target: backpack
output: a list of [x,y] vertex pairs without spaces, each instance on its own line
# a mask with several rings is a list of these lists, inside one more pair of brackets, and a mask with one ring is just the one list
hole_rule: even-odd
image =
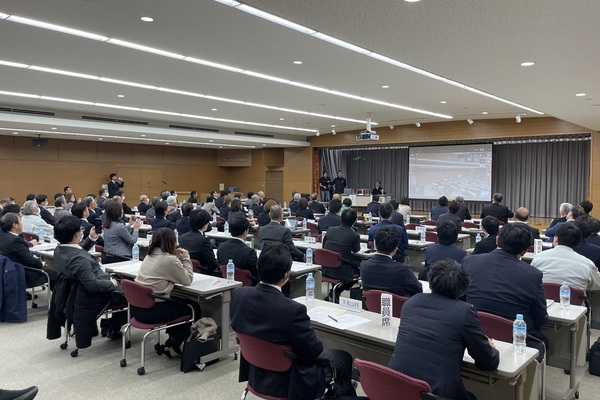
[[195,369],[202,371],[206,365],[210,365],[219,361],[219,359],[212,360],[204,364],[200,364],[200,357],[220,350],[220,334],[212,335],[212,339],[205,342],[201,342],[197,340],[198,332],[192,332],[184,343],[182,352],[180,370],[185,373]]

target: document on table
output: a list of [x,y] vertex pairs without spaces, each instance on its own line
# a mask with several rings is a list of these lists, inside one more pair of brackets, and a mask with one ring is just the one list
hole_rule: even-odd
[[546,307],[550,307],[554,302],[554,300],[550,299],[546,299]]
[[312,321],[318,322],[322,324],[344,330],[370,321],[369,320],[346,312],[347,311],[334,307],[325,307],[319,306],[308,311],[308,314]]

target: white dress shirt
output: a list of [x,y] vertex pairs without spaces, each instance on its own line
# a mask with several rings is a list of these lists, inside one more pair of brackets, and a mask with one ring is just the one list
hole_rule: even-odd
[[552,249],[543,251],[534,256],[531,265],[543,272],[543,282],[560,283],[566,281],[569,286],[573,286],[585,290],[600,290],[600,274],[597,268],[593,262],[587,258],[575,252],[572,248],[562,245],[558,245]]
[[33,214],[29,215],[24,215],[22,218],[23,232],[30,233],[37,235],[42,231],[44,234],[44,236],[54,237],[54,230],[53,226],[47,223],[43,220],[39,214],[36,215]]

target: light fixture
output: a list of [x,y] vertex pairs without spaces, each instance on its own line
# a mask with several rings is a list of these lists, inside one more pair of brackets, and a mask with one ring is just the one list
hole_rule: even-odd
[[280,121],[284,121],[286,119],[282,118],[279,118]]
[[414,3],[421,1],[419,0],[405,0],[405,2]]
[[117,96],[117,97],[122,98],[126,97],[124,96],[126,95],[120,94],[118,95]]
[[382,85],[381,87],[384,89],[387,89],[391,86],[387,85]]
[[320,136],[320,131],[317,131],[316,134],[317,137]]
[[295,60],[294,62],[293,60],[293,64],[299,65],[303,64],[303,62],[299,60]]
[[153,22],[154,20],[154,19],[150,17],[144,16],[145,17],[141,17],[140,19],[145,22]]
[[471,126],[474,122],[472,118],[468,118],[467,121]]
[[333,134],[331,135],[336,135],[336,130],[334,129],[332,129],[331,133]]
[[439,102],[442,104],[447,104],[447,101],[443,100]]
[[488,115],[488,112],[487,111],[483,111],[482,114],[483,115]]
[[167,142],[166,141],[165,145],[169,145],[171,143]]
[[146,137],[146,135],[145,134],[141,134],[141,137]]
[[335,125],[331,125],[331,128],[335,128],[337,126]]
[[213,111],[217,111],[219,109],[215,108],[210,109]]
[[392,131],[394,129],[394,125],[389,125],[389,127]]
[[525,67],[529,67],[535,65],[535,62],[531,61],[528,61],[520,63],[521,66]]
[[578,93],[574,95],[577,97],[582,97],[586,96],[586,93]]
[[521,123],[521,115],[517,115],[515,119],[516,121],[516,123]]
[[421,127],[421,123],[417,121],[415,124],[417,128],[420,128]]
[[56,127],[52,127],[49,129],[53,130],[57,130],[57,128]]
[[13,135],[18,135],[18,132],[13,132]]
[[104,139],[101,137],[97,139],[100,141],[101,141]]

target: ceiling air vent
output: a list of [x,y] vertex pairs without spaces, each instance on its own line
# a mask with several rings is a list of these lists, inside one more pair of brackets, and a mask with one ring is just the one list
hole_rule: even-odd
[[275,135],[267,134],[255,133],[247,132],[243,132],[235,131],[234,134],[237,135],[247,136],[262,137],[273,138],[274,136]]
[[190,130],[208,132],[212,132],[217,133],[220,131],[217,129],[191,126],[179,125],[171,124],[170,123],[169,128],[179,129]]
[[55,113],[46,111],[34,110],[16,108],[0,107],[0,112],[9,112],[23,114],[38,115],[51,116],[55,116]]
[[103,117],[99,117],[82,115],[84,116],[80,117],[84,120],[95,121],[100,122],[104,122],[119,123],[123,124],[140,125],[145,125],[145,126],[149,125],[149,123],[145,121],[128,120],[122,119]]

